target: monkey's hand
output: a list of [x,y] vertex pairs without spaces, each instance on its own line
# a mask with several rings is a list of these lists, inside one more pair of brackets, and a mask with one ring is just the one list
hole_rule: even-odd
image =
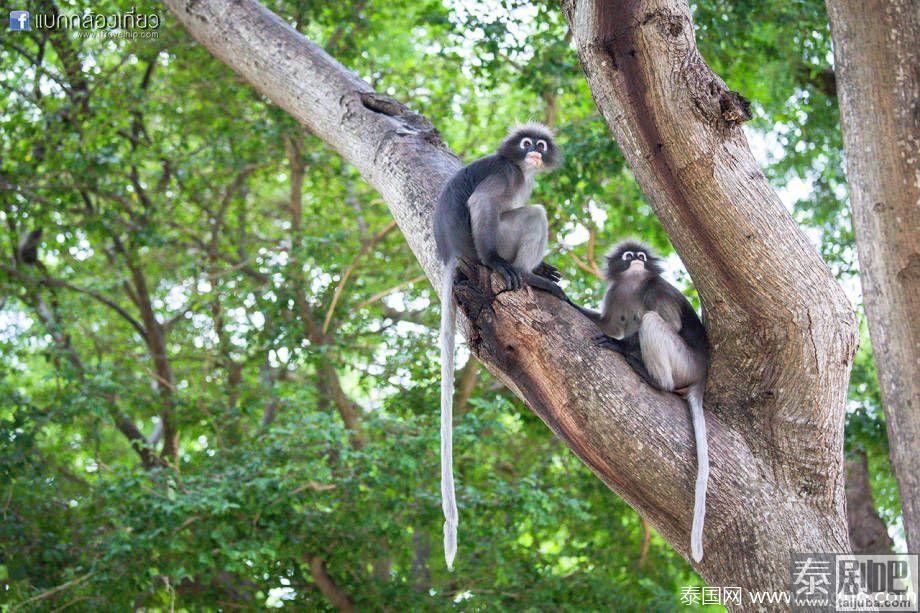
[[502,258],[496,256],[492,261],[486,263],[487,266],[501,275],[508,290],[517,290],[521,288],[523,284],[523,279],[521,271]]
[[555,267],[544,261],[539,264],[533,271],[536,275],[547,279],[557,284],[562,278],[561,272]]
[[605,334],[599,334],[592,338],[593,346],[606,349],[621,353],[625,353],[625,346],[620,341]]

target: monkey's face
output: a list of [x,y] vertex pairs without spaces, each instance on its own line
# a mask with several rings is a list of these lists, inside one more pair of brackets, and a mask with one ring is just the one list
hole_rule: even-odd
[[656,275],[662,273],[661,260],[645,245],[631,240],[617,245],[607,256],[607,278],[613,278],[625,273],[643,273],[647,272]]
[[551,169],[557,165],[559,158],[559,154],[551,133],[548,128],[538,124],[529,124],[518,129],[503,142],[498,152],[501,156],[518,164],[522,169],[533,172]]

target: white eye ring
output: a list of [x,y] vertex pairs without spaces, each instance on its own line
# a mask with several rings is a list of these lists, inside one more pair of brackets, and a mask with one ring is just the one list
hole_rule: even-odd
[[623,253],[622,258],[624,261],[630,259],[635,255],[632,251],[627,251]]
[[533,144],[533,143],[532,139],[526,137],[521,140],[520,145],[521,148],[524,149],[530,148]]
[[542,152],[545,152],[547,148],[547,144],[546,141],[541,139],[537,141],[536,145],[538,150]]
[[640,260],[644,262],[647,261],[647,258],[645,253],[639,252],[636,255],[636,257]]

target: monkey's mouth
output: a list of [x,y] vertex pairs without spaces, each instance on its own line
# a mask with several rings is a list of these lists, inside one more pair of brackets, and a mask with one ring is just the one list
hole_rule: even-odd
[[526,155],[525,160],[528,164],[536,168],[540,169],[544,167],[544,163],[541,154],[537,152],[531,152]]

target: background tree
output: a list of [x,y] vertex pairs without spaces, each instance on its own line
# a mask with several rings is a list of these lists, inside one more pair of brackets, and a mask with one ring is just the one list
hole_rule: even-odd
[[920,5],[917,1],[852,3],[828,1],[828,11],[833,29],[836,64],[857,247],[860,255],[862,285],[871,336],[875,345],[888,428],[892,464],[902,496],[905,528],[909,549],[916,552],[920,545],[920,462],[916,449],[920,434],[920,289],[920,183],[917,179],[917,164],[920,151],[920,121],[915,108],[920,95],[919,52],[916,41],[920,35]]

